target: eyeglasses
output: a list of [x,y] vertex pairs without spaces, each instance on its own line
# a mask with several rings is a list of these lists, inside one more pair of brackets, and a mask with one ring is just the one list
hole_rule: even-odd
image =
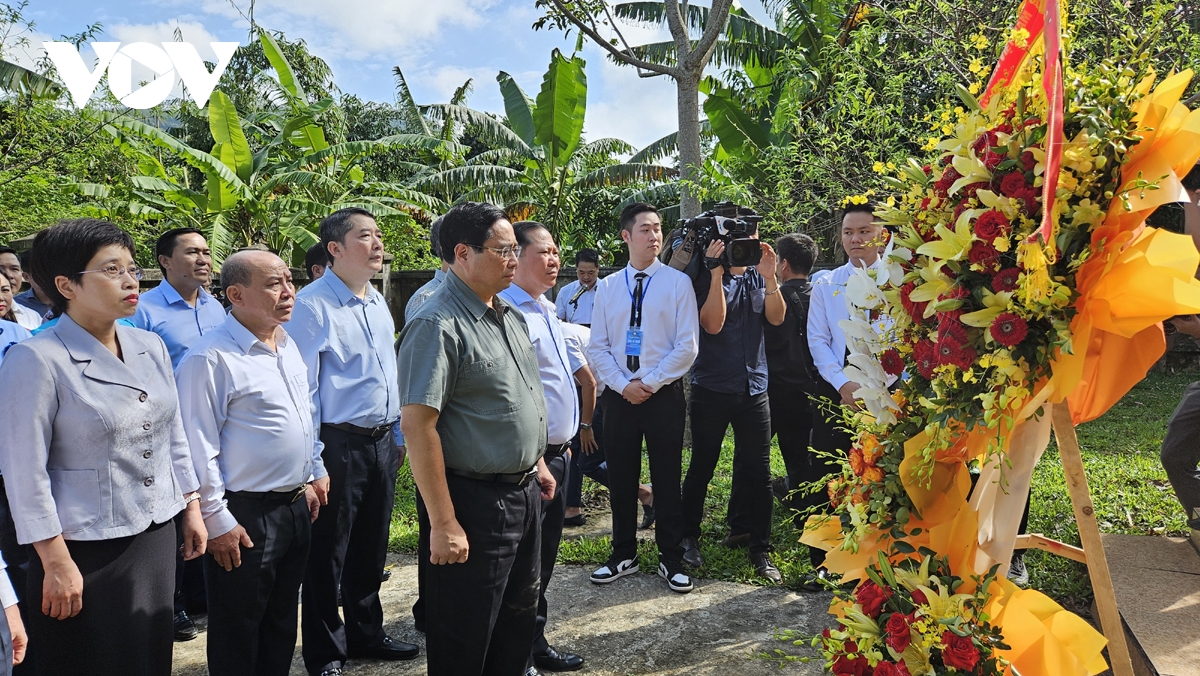
[[469,246],[480,251],[485,250],[492,251],[504,259],[511,257],[515,259],[519,259],[522,250],[522,246],[508,246],[501,248],[489,247],[485,246],[469,245]]
[[110,279],[116,280],[127,274],[132,275],[135,280],[141,280],[143,276],[143,269],[137,266],[122,267],[116,264],[111,264],[99,269],[81,271],[80,274],[95,273],[102,273]]

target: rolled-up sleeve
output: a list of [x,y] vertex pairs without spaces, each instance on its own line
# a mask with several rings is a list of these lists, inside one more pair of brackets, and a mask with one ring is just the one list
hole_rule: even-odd
[[459,359],[454,336],[436,321],[421,316],[406,324],[400,335],[400,346],[397,356],[397,365],[400,405],[421,404],[441,411],[453,390]]
[[63,533],[52,492],[47,465],[55,418],[58,412],[58,400],[54,375],[38,351],[23,344],[13,345],[0,366],[0,385],[19,388],[21,397],[12,397],[0,410],[0,428],[7,431],[7,442],[0,445],[0,471],[3,475],[19,544],[28,544],[52,538]]
[[226,415],[227,399],[222,393],[228,390],[225,370],[205,355],[193,355],[185,358],[179,367],[177,375],[180,388],[180,405],[190,453],[190,461],[199,479],[202,515],[210,538],[229,533],[237,524],[237,520],[228,509],[224,495],[225,487],[219,463],[220,438]]

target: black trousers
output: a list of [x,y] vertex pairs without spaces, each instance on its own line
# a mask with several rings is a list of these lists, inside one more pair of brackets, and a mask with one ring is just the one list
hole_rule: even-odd
[[846,454],[853,443],[849,432],[844,429],[840,408],[841,396],[834,387],[822,379],[819,379],[814,397],[812,420],[812,447],[816,450],[834,454]]
[[[556,457],[546,457],[546,465],[556,481],[556,491],[553,500],[541,502],[540,586],[535,627],[535,634],[532,655],[544,655],[549,647],[544,631],[547,620],[548,606],[546,598],[546,591],[552,576],[564,527],[566,487],[571,472],[570,463],[564,455]],[[534,666],[531,658],[528,666]]]
[[[379,591],[389,536],[399,458],[391,432],[376,440],[323,425],[320,432],[324,448],[322,457],[330,479],[329,499],[312,526],[311,546],[302,591],[302,651],[306,668],[312,675],[333,667],[343,667],[351,654],[380,644],[385,637]],[[339,615],[337,598],[340,583],[343,615]]]
[[[520,676],[525,673],[534,639],[540,583],[541,533],[541,499],[536,480],[523,486],[478,481],[448,474],[447,483],[457,520],[466,534],[470,551],[466,563],[426,566],[424,587],[428,676]],[[419,556],[428,561],[430,554],[429,541],[422,541]],[[425,521],[429,516],[422,505],[418,512]]]
[[[7,566],[7,573],[19,600],[24,601],[26,593],[26,588],[29,565],[29,546],[19,544],[16,537],[15,526],[8,503],[3,477],[0,477],[0,551]],[[32,674],[33,670],[30,661],[26,661],[12,668],[12,673],[16,676]],[[29,604],[22,602],[18,607],[25,626],[29,624]],[[12,648],[10,639],[5,639],[5,644],[10,652]],[[4,625],[3,636],[7,636],[7,622],[0,622]],[[0,665],[0,676],[7,674],[2,665]],[[6,664],[11,665],[11,653]]]
[[604,445],[610,480],[609,488],[613,522],[613,560],[637,559],[636,526],[643,439],[646,447],[654,493],[656,541],[662,562],[672,566],[680,564],[683,552],[682,545],[681,474],[685,403],[681,380],[663,387],[640,405],[631,404],[613,389],[606,389],[602,396],[605,413]]
[[[185,561],[180,550],[176,557],[174,604],[175,613],[183,612],[198,613],[207,612],[207,604],[204,562],[202,558]],[[183,545],[183,518],[182,513],[175,517],[175,527],[177,538],[177,549]]]
[[609,481],[603,443],[603,408],[598,398],[593,414],[592,429],[598,447],[590,454],[582,452],[580,435],[578,432],[571,442],[572,457],[570,462],[571,466],[568,478],[566,498],[566,506],[570,508],[582,508],[582,489],[583,477],[587,476],[607,488]]
[[53,619],[41,612],[44,569],[36,552],[31,557],[25,602],[32,610],[28,627],[29,655],[39,676],[78,676],[82,674],[134,676],[169,676],[172,672],[173,630],[173,599],[176,537],[172,522],[154,524],[138,535],[99,541],[65,541],[70,555],[83,577],[83,606],[80,614],[65,620]]
[[[792,492],[807,484],[819,483],[836,469],[810,451],[810,443],[813,430],[813,403],[808,392],[799,388],[781,385],[769,387],[769,394],[772,432],[777,436],[781,455],[787,471],[787,486]],[[803,511],[827,502],[827,494],[823,487],[814,491],[799,491],[792,494],[786,504],[792,510]],[[797,527],[802,527],[803,523],[797,522]]]
[[752,552],[768,551],[770,547],[772,496],[770,484],[770,415],[767,394],[731,393],[718,392],[693,384],[691,389],[690,412],[692,447],[691,461],[682,488],[683,536],[696,538],[700,536],[707,490],[720,457],[722,444],[727,429],[732,425],[735,441],[732,482],[734,493],[739,499],[738,521],[744,521],[750,537],[749,547]]
[[241,549],[241,565],[227,572],[210,556],[204,558],[209,612],[207,655],[210,676],[288,676],[296,643],[298,611],[296,600],[305,572],[311,539],[310,515],[304,496],[291,502],[291,494],[248,494],[227,491],[226,497],[229,510],[246,531],[254,547]]

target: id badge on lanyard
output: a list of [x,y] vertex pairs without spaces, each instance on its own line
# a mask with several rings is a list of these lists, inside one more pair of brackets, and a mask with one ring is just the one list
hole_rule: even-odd
[[642,342],[643,332],[641,327],[628,327],[625,343],[625,352],[626,356],[636,356],[640,357]]

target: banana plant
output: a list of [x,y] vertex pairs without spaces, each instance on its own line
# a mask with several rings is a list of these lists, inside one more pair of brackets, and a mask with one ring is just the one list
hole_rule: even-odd
[[[271,34],[261,30],[259,38],[278,78],[278,95],[283,104],[244,121],[225,92],[214,91],[205,110],[214,144],[206,151],[188,145],[163,130],[128,115],[111,112],[94,113],[125,153],[137,161],[140,173],[130,178],[132,192],[124,202],[115,202],[110,187],[73,183],[75,191],[101,201],[108,209],[118,208],[171,225],[197,227],[205,232],[218,262],[237,247],[264,244],[288,260],[300,260],[308,247],[317,242],[316,227],[322,217],[342,208],[356,206],[370,210],[377,218],[411,222],[414,216],[444,212],[445,202],[404,185],[369,180],[362,164],[373,154],[399,148],[445,154],[462,153],[458,145],[427,134],[399,134],[371,140],[329,144],[319,119],[334,103],[329,99],[310,104]],[[164,153],[175,162],[165,163],[160,157]]]
[[576,217],[584,190],[611,189],[665,181],[677,174],[673,169],[648,162],[616,162],[613,156],[632,155],[636,150],[623,140],[607,138],[585,143],[583,134],[587,97],[586,62],[576,54],[566,56],[555,49],[536,98],[531,99],[508,73],[500,72],[497,79],[505,107],[507,122],[461,105],[443,104],[425,108],[434,119],[452,120],[463,125],[492,148],[469,159],[465,163],[413,178],[409,185],[418,191],[446,196],[456,201],[486,200],[506,207],[513,219],[535,219],[547,225],[557,240],[585,238],[586,232],[580,232]]

